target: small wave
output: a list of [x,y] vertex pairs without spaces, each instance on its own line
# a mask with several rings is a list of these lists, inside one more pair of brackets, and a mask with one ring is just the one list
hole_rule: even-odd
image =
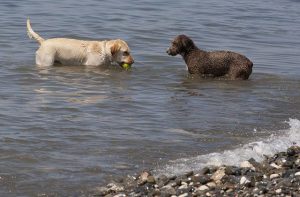
[[272,155],[278,152],[284,151],[293,144],[300,144],[300,121],[296,119],[290,119],[286,122],[289,124],[290,128],[285,130],[282,130],[280,135],[271,135],[268,139],[249,143],[242,146],[238,148],[231,150],[227,150],[220,153],[212,153],[204,155],[200,155],[196,157],[188,158],[184,158],[171,161],[166,165],[157,169],[154,171],[156,175],[163,174],[183,174],[183,173],[191,170],[196,171],[206,166],[217,165],[235,165],[237,166],[243,161],[253,158],[258,161],[261,161],[264,157],[264,155]]

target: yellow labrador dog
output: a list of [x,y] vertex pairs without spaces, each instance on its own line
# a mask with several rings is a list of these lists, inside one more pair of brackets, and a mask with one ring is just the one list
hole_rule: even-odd
[[65,65],[75,65],[98,66],[107,66],[117,64],[124,68],[128,68],[126,66],[130,65],[134,63],[134,61],[130,53],[130,49],[125,41],[119,39],[115,40],[101,41],[89,41],[73,39],[63,38],[54,38],[45,40],[31,29],[30,19],[27,19],[27,28],[28,36],[35,39],[40,45],[39,49],[36,52],[36,64],[40,66],[51,66],[55,63],[59,63]]

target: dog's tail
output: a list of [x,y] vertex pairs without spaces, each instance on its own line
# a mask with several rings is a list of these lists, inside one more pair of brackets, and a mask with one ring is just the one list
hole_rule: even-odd
[[30,39],[31,37],[31,39],[34,38],[40,45],[44,40],[44,39],[36,33],[34,32],[31,26],[29,18],[27,20],[27,33]]

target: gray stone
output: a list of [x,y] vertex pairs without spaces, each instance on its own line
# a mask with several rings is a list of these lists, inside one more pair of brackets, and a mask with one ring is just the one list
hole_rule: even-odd
[[115,183],[110,183],[106,186],[108,187],[110,191],[119,192],[123,192],[124,191],[124,187],[122,185]]
[[114,195],[113,197],[126,197],[126,195],[121,193],[121,194]]
[[241,162],[240,167],[243,168],[249,168],[253,170],[255,170],[255,167],[248,161],[243,161],[245,162]]
[[191,171],[184,174],[186,177],[189,177],[193,175],[194,173],[195,172]]
[[141,185],[147,182],[147,179],[149,175],[150,177],[150,173],[146,171],[143,171],[140,175],[137,182],[140,186]]
[[176,178],[175,183],[176,181],[176,185],[179,185],[177,186],[181,185],[182,180],[180,178]]
[[206,185],[210,188],[215,188],[217,186],[215,182],[208,182]]
[[294,156],[298,151],[299,153],[299,148],[298,148],[294,146],[293,146],[287,149],[287,155],[290,156]]
[[205,185],[203,185],[199,187],[195,190],[206,191],[204,190],[209,190],[209,187]]
[[160,175],[157,179],[157,181],[156,181],[159,187],[163,187],[165,185],[169,182],[169,178],[168,177],[164,175]]
[[260,189],[259,194],[266,194],[268,191],[268,189],[264,187]]
[[209,168],[207,167],[203,167],[205,168],[201,169],[200,174],[204,174],[203,175],[211,173]]
[[167,193],[170,197],[172,195],[176,195],[176,191],[173,187],[169,186],[165,186],[161,188],[161,192],[166,195]]
[[188,183],[186,182],[181,182],[181,185],[188,185]]
[[271,174],[270,177],[271,180],[277,178],[281,176],[278,174]]
[[286,161],[282,166],[286,168],[292,168],[293,166],[293,161]]
[[202,184],[203,185],[209,182],[210,180],[211,182],[211,178],[209,176],[205,175],[201,175],[197,176],[195,175],[191,177],[193,182],[197,183],[198,182]]
[[279,169],[283,167],[281,166],[280,166],[274,163],[271,163],[270,166],[276,169]]
[[179,187],[177,188],[180,190],[187,189],[188,187],[188,185],[187,184],[183,184]]
[[155,178],[153,177],[155,176],[151,176],[151,175],[147,177],[147,182],[150,183],[155,184],[156,182]]
[[222,178],[225,176],[225,167],[221,167],[215,172],[214,173],[211,177],[211,179],[215,181],[216,183],[220,183]]
[[135,186],[136,182],[136,178],[132,176],[128,176],[124,178],[123,183],[126,188],[130,188]]
[[186,197],[190,194],[187,193],[185,193],[178,196],[179,197]]
[[178,184],[174,181],[170,181],[172,182],[169,182],[166,186],[176,187],[177,185]]
[[131,192],[131,194],[130,192],[128,196],[133,197],[139,197],[143,196],[139,193]]
[[212,196],[213,195],[209,192],[208,191],[205,195],[208,197]]
[[282,177],[285,178],[294,177],[296,172],[299,170],[296,169],[287,169],[287,170],[283,172]]
[[238,168],[234,166],[229,166],[225,167],[225,174],[228,175],[236,175],[237,176],[241,174],[241,170]]
[[249,181],[251,180],[247,179],[244,175],[243,177],[241,177],[240,181],[240,185],[244,185],[251,182]]
[[174,180],[178,177],[175,175],[170,176],[168,179],[170,180]]
[[148,196],[158,197],[161,196],[165,196],[166,197],[171,195],[167,194],[163,195],[165,194],[161,194],[163,193],[159,190],[155,190],[153,191],[149,193],[148,192]]

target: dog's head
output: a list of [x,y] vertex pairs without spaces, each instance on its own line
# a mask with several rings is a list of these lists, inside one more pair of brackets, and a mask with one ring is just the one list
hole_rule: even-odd
[[110,48],[111,53],[112,57],[112,61],[117,63],[118,64],[122,67],[124,64],[128,64],[130,65],[134,63],[134,60],[132,56],[131,57],[131,52],[129,47],[126,42],[120,39],[115,40],[111,41]]
[[183,54],[189,50],[195,47],[194,43],[193,42],[190,38],[185,35],[179,35],[174,38],[174,39],[171,43],[171,45],[167,50],[168,55],[175,56],[178,54]]

